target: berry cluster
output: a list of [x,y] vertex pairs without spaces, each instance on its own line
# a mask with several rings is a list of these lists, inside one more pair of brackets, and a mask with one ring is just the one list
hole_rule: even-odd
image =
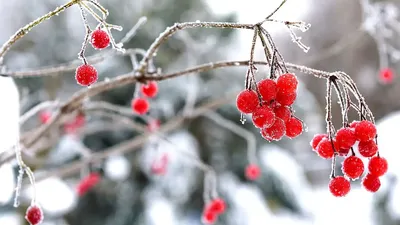
[[[345,158],[342,164],[342,171],[345,176],[339,176],[333,177],[329,184],[330,191],[334,196],[339,197],[347,195],[350,191],[350,179],[354,180],[360,178],[364,173],[365,167],[363,161],[360,157],[369,158],[368,169],[368,173],[362,180],[362,184],[365,189],[371,192],[376,192],[380,187],[380,182],[379,177],[384,175],[388,169],[388,164],[385,158],[379,156],[378,147],[374,139],[376,138],[377,132],[375,125],[369,121],[364,120],[362,121],[354,121],[347,127],[343,127],[336,132],[336,136],[331,140],[327,134],[319,134],[315,135],[310,144],[319,156],[325,159],[329,159],[335,157],[336,155],[345,157]],[[354,146],[358,146],[358,154],[356,154]]]
[[140,88],[140,91],[143,96],[144,97],[138,97],[134,98],[131,102],[131,107],[134,112],[140,115],[144,115],[145,114],[149,111],[150,107],[149,101],[145,98],[153,98],[157,95],[158,91],[158,86],[157,82],[153,81],[150,81],[146,84],[142,84]]
[[203,211],[202,218],[204,224],[214,224],[218,218],[219,215],[225,212],[226,208],[226,205],[224,200],[220,198],[215,198],[215,199],[210,202],[210,203],[206,205]]
[[[87,64],[85,60],[85,63],[77,68],[75,74],[75,78],[78,84],[82,86],[89,86],[96,82],[98,78],[98,73],[96,69],[91,65]],[[91,43],[94,49],[103,49],[109,46],[110,42],[110,38],[107,32],[103,30],[99,29],[97,29],[91,33]]]
[[42,223],[44,216],[43,217],[43,212],[40,206],[36,204],[29,206],[27,210],[25,215],[25,219],[29,222],[30,225],[37,225],[41,223]]

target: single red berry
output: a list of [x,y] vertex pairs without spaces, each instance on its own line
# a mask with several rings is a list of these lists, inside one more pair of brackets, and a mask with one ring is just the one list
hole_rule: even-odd
[[253,164],[250,164],[246,167],[245,171],[245,175],[247,179],[251,180],[255,180],[259,178],[261,173],[261,171],[259,167],[257,165]]
[[41,111],[39,114],[39,119],[42,124],[45,124],[50,120],[51,116],[51,112],[49,111]]
[[80,183],[78,184],[76,189],[79,196],[83,196],[85,194],[100,182],[101,177],[100,174],[96,173],[92,172],[94,173],[91,173],[80,181]]
[[269,79],[266,79],[259,81],[257,85],[258,89],[259,92],[262,97],[263,101],[268,102],[268,103],[276,98],[277,93],[276,82],[273,80]]
[[336,139],[339,149],[348,149],[352,147],[355,143],[356,141],[356,137],[354,132],[353,129],[349,128],[342,128],[338,130],[336,134]]
[[379,189],[381,185],[381,183],[379,177],[376,176],[371,174],[367,174],[364,178],[362,182],[363,187],[368,191],[373,192],[377,192]]
[[160,158],[154,161],[153,162],[151,166],[151,171],[153,174],[160,175],[164,175],[166,173],[168,164],[169,158],[167,153],[164,153]]
[[358,149],[360,154],[364,157],[370,157],[374,156],[377,152],[378,151],[378,147],[374,141],[372,140],[368,140],[370,141],[360,141],[358,145]]
[[379,74],[379,78],[382,83],[387,84],[392,83],[394,78],[394,73],[392,69],[390,68],[385,68],[381,70]]
[[96,30],[92,32],[91,41],[92,46],[96,49],[102,49],[107,48],[110,42],[110,38],[107,32],[103,30],[97,29]]
[[355,128],[358,124],[360,121],[354,121],[349,124],[350,128],[356,129]]
[[351,188],[350,181],[345,178],[346,177],[340,176],[338,176],[332,179],[331,180],[329,184],[329,189],[333,196],[334,195],[336,197],[343,197],[347,195],[350,192]]
[[328,138],[328,135],[326,134],[315,134],[313,138],[310,143],[310,146],[311,144],[313,150],[316,150],[317,147],[320,142],[323,138]]
[[279,91],[277,93],[276,100],[278,103],[284,106],[288,106],[292,105],[295,101],[297,96],[296,92],[291,93],[287,93]]
[[364,164],[362,160],[358,157],[354,156],[349,156],[343,161],[342,166],[342,172],[347,176],[352,179],[356,179],[358,178],[363,174],[364,170]]
[[41,223],[42,223],[44,217],[43,212],[40,206],[36,205],[30,205],[27,210],[25,215],[25,219],[31,224],[29,225],[37,225]]
[[270,142],[274,141],[274,138],[273,140],[270,136],[269,138],[269,134],[267,133],[267,129],[260,129],[260,133],[262,137],[266,140]]
[[202,221],[203,223],[208,225],[213,224],[215,223],[217,219],[217,215],[216,213],[209,210],[205,210],[203,213],[202,217]]
[[365,121],[361,121],[357,124],[355,128],[355,132],[356,138],[360,141],[368,141],[373,139],[376,135],[377,131],[375,126],[372,122],[364,120]]
[[283,120],[279,118],[275,118],[275,122],[274,123],[271,127],[267,128],[267,127],[262,128],[262,130],[261,132],[263,136],[266,136],[273,140],[278,141],[285,135],[286,129],[285,124]]
[[212,201],[208,207],[208,211],[209,210],[217,214],[217,215],[220,214],[224,213],[226,208],[226,205],[224,200],[220,198],[217,198],[213,200]]
[[92,66],[87,64],[83,64],[76,69],[75,78],[78,84],[82,86],[89,86],[97,81],[98,77],[98,74],[96,69]]
[[382,176],[387,172],[388,168],[388,163],[386,159],[382,157],[376,156],[371,158],[368,165],[369,173],[373,175],[378,177]]
[[302,120],[301,122],[298,118],[292,117],[286,122],[286,136],[290,138],[294,138],[298,136],[302,133],[303,129],[303,125]]
[[141,86],[141,91],[143,95],[147,97],[152,98],[156,96],[158,92],[158,86],[157,82],[153,81],[150,81],[146,84]]
[[280,118],[286,123],[289,119],[291,117],[291,113],[289,108],[286,106],[277,106],[274,108],[274,112],[276,116],[276,117]]
[[278,92],[285,93],[283,94],[295,93],[297,89],[298,82],[297,77],[293,74],[287,73],[289,74],[284,74],[279,77],[277,81],[277,86]]
[[334,149],[333,149],[331,140],[330,140],[327,138],[323,138],[319,143],[317,146],[316,150],[319,156],[325,159],[328,159],[333,157],[334,153]]
[[132,110],[136,113],[140,115],[144,115],[145,114],[149,111],[150,105],[148,101],[146,99],[142,98],[139,97],[132,100],[131,105]]
[[265,105],[258,107],[254,112],[253,110],[252,119],[253,123],[256,127],[260,128],[267,127],[271,127],[274,123],[275,119],[275,115],[271,108],[270,108],[266,105]]
[[259,105],[259,100],[256,92],[255,92],[251,90],[244,90],[240,92],[237,97],[236,102],[237,107],[240,112],[243,113],[248,114],[246,113],[251,113],[256,110]]

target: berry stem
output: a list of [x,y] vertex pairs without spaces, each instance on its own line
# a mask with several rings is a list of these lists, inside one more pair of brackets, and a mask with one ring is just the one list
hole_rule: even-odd
[[87,19],[87,15],[84,10],[82,6],[82,3],[79,3],[79,7],[80,9],[81,15],[85,28],[85,34],[84,41],[83,41],[81,49],[78,55],[78,58],[82,60],[83,64],[87,65],[88,64],[85,56],[85,52],[87,45],[88,44],[90,35],[92,31],[88,23]]

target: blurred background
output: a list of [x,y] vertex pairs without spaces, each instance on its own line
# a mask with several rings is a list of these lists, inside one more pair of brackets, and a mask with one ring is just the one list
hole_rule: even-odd
[[[202,224],[204,173],[194,165],[193,161],[201,160],[215,169],[218,177],[218,194],[227,201],[227,211],[215,224],[244,225],[270,224],[275,225],[307,224],[324,225],[336,224],[400,225],[400,185],[397,180],[400,176],[396,139],[397,129],[400,125],[400,81],[398,76],[400,53],[400,1],[360,0],[288,0],[282,9],[274,15],[275,19],[291,21],[302,20],[312,25],[308,32],[295,31],[310,49],[307,54],[291,41],[289,31],[281,24],[267,23],[263,26],[270,32],[286,61],[328,71],[344,71],[354,79],[374,114],[378,125],[380,152],[389,160],[389,172],[382,180],[382,187],[378,193],[372,194],[362,189],[359,180],[352,182],[352,190],[346,198],[333,198],[328,190],[330,161],[319,158],[311,149],[309,143],[314,134],[325,132],[325,81],[297,72],[300,81],[299,94],[294,107],[297,116],[305,121],[308,129],[299,138],[270,143],[262,139],[251,123],[241,124],[234,98],[214,111],[221,116],[199,116],[166,133],[169,143],[151,137],[144,145],[128,151],[122,155],[112,155],[96,163],[86,164],[80,169],[58,174],[59,169],[79,161],[141,135],[140,131],[99,114],[86,113],[84,130],[78,134],[56,130],[47,139],[49,143],[40,149],[40,153],[25,159],[40,180],[37,184],[38,203],[43,207],[46,225],[149,225]],[[217,21],[255,23],[263,19],[280,4],[280,0],[98,0],[111,12],[107,22],[123,26],[123,32],[113,31],[114,38],[118,41],[144,16],[149,20],[124,47],[146,49],[163,30],[176,22],[195,21]],[[14,45],[5,59],[8,71],[29,71],[30,69],[67,63],[77,59],[85,33],[78,7],[73,7],[38,26]],[[203,63],[226,60],[249,60],[252,32],[247,30],[211,29],[191,29],[179,32],[160,49],[154,63],[165,72],[176,71]],[[217,70],[166,80],[159,83],[160,93],[151,103],[151,113],[145,117],[131,116],[131,121],[139,124],[160,121],[161,125],[167,123],[185,108],[190,100],[196,105],[236,93],[243,89],[246,67]],[[20,110],[22,114],[41,102],[56,99],[63,101],[82,88],[76,84],[73,70],[41,78],[15,79],[20,95]],[[16,1],[0,0],[0,44],[4,42],[21,27],[65,2],[61,0],[22,0]],[[13,208],[13,191],[19,168],[13,163],[0,167],[0,225],[25,225],[24,214],[32,196],[32,188],[25,184],[20,196],[21,206]],[[243,173],[247,163],[247,141],[236,133],[245,133],[238,126],[253,134],[257,141],[257,154],[263,177],[254,182],[247,181]],[[102,81],[133,70],[130,57],[112,56],[95,65]],[[105,101],[128,108],[136,86],[129,85],[100,94],[91,100]],[[40,125],[43,114],[28,121],[21,129],[24,134]],[[78,184],[89,177],[94,186],[87,191],[77,190]],[[162,173],[155,172],[154,165],[168,157],[167,169]],[[340,108],[333,105],[334,124],[341,125]],[[9,104],[7,89],[1,89],[4,108]],[[261,47],[257,46],[256,57],[259,61],[264,59]],[[260,66],[258,76],[265,76],[269,70]],[[97,53],[90,45],[85,55],[89,56]],[[383,76],[382,71],[389,68],[394,76]],[[238,125],[228,130],[225,124]],[[96,21],[88,20],[94,27]]]

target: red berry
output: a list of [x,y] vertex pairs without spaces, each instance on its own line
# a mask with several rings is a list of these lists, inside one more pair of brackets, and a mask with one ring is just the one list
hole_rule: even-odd
[[316,150],[317,147],[320,142],[323,138],[328,138],[328,135],[326,134],[315,134],[313,138],[310,143],[310,146],[311,144],[313,150]]
[[32,225],[37,225],[41,223],[42,223],[44,217],[43,212],[40,206],[36,205],[33,205],[29,206],[26,212],[25,219]]
[[85,194],[96,185],[100,182],[100,175],[97,173],[90,173],[87,177],[83,178],[77,186],[77,189],[76,189],[79,196],[83,196]]
[[216,222],[217,218],[217,214],[209,210],[205,210],[203,213],[202,218],[203,223],[208,225],[213,224]]
[[296,92],[291,93],[287,93],[278,91],[277,94],[276,101],[282,105],[286,106],[290,106],[291,105],[295,102],[297,96]]
[[371,158],[368,165],[369,173],[373,175],[378,177],[382,176],[387,172],[388,168],[388,163],[386,159],[382,157],[377,156]]
[[381,70],[379,74],[379,78],[382,83],[387,84],[392,83],[394,78],[394,74],[392,69],[390,68],[385,68]]
[[294,138],[298,136],[302,133],[303,129],[303,122],[298,119],[294,117],[292,117],[287,121],[285,125],[286,125],[286,136],[290,138]]
[[169,159],[168,154],[164,153],[161,157],[153,162],[151,166],[151,171],[153,174],[160,175],[164,175],[166,172]]
[[339,149],[348,149],[352,147],[355,143],[356,141],[356,137],[354,131],[350,128],[342,128],[338,130],[336,134],[336,139],[338,146]]
[[352,179],[356,179],[360,177],[363,174],[364,170],[364,165],[363,161],[359,158],[355,156],[349,156],[343,161],[342,168],[343,173],[347,176]]
[[78,84],[82,86],[89,86],[97,81],[98,77],[98,74],[96,69],[92,66],[87,64],[83,64],[76,69],[75,78]]
[[374,156],[377,152],[378,151],[378,147],[374,141],[372,140],[368,140],[370,141],[360,141],[358,147],[359,153],[364,157],[370,157]]
[[259,107],[254,111],[253,112],[252,117],[253,123],[256,127],[260,128],[267,127],[271,127],[274,123],[275,119],[275,115],[271,108],[270,108],[266,105],[264,105]]
[[323,138],[318,145],[316,149],[317,152],[319,156],[325,159],[328,159],[333,157],[334,153],[334,149],[333,149],[331,140],[330,140],[327,138]]
[[276,117],[280,118],[286,123],[289,119],[291,117],[291,113],[289,108],[285,106],[278,106],[274,108],[274,112],[276,116]]
[[41,111],[39,114],[39,119],[42,124],[45,124],[50,120],[51,116],[51,112],[47,111]]
[[349,124],[350,128],[351,128],[355,129],[356,125],[359,125],[357,124],[361,121],[354,121]]
[[225,202],[224,200],[220,198],[217,198],[213,200],[208,207],[208,211],[209,210],[213,212],[216,214],[221,214],[225,212],[226,206]]
[[259,178],[261,173],[261,172],[260,168],[256,165],[255,164],[251,164],[247,166],[245,170],[245,175],[247,179],[251,180],[255,180]]
[[263,101],[268,102],[268,103],[276,98],[277,92],[276,82],[273,80],[269,79],[265,79],[260,81],[259,81],[257,86],[260,94],[262,97]]
[[149,121],[147,125],[147,129],[151,132],[158,130],[160,126],[160,121],[157,119],[153,119]]
[[259,100],[256,92],[255,92],[251,90],[242,90],[238,95],[236,100],[236,104],[238,109],[241,113],[251,113],[256,110],[259,105]]
[[146,84],[141,86],[141,91],[143,95],[147,97],[152,98],[156,96],[158,92],[158,84],[154,81],[150,81]]
[[65,133],[74,134],[78,131],[77,130],[81,128],[85,123],[86,119],[84,114],[80,113],[75,117],[73,121],[70,121],[65,124],[63,128]]
[[92,46],[96,49],[102,49],[106,48],[109,44],[110,42],[110,38],[107,32],[103,30],[97,29],[96,30],[92,32],[91,41]]
[[329,189],[332,194],[336,197],[343,197],[347,195],[350,191],[351,188],[350,181],[345,178],[346,177],[340,176],[338,176],[332,179],[331,180],[329,184]]
[[376,135],[377,131],[375,126],[372,122],[364,120],[365,121],[361,121],[356,125],[355,130],[355,134],[357,139],[361,141],[365,141],[372,140]]
[[364,178],[362,182],[363,187],[368,191],[373,192],[377,192],[379,189],[381,185],[381,183],[379,177],[376,176],[371,174],[367,174]]
[[131,104],[132,110],[138,114],[142,115],[147,113],[149,111],[150,105],[148,101],[146,99],[142,98],[139,97],[132,100]]
[[279,77],[277,81],[277,85],[278,93],[280,92],[285,94],[294,93],[296,92],[298,83],[297,77],[293,74],[287,73],[289,74],[284,74]]
[[272,140],[278,141],[285,135],[286,129],[285,124],[283,120],[279,118],[275,118],[275,122],[274,123],[271,127],[267,128],[267,127],[262,128],[262,129],[261,133],[264,138],[267,137],[271,139]]

